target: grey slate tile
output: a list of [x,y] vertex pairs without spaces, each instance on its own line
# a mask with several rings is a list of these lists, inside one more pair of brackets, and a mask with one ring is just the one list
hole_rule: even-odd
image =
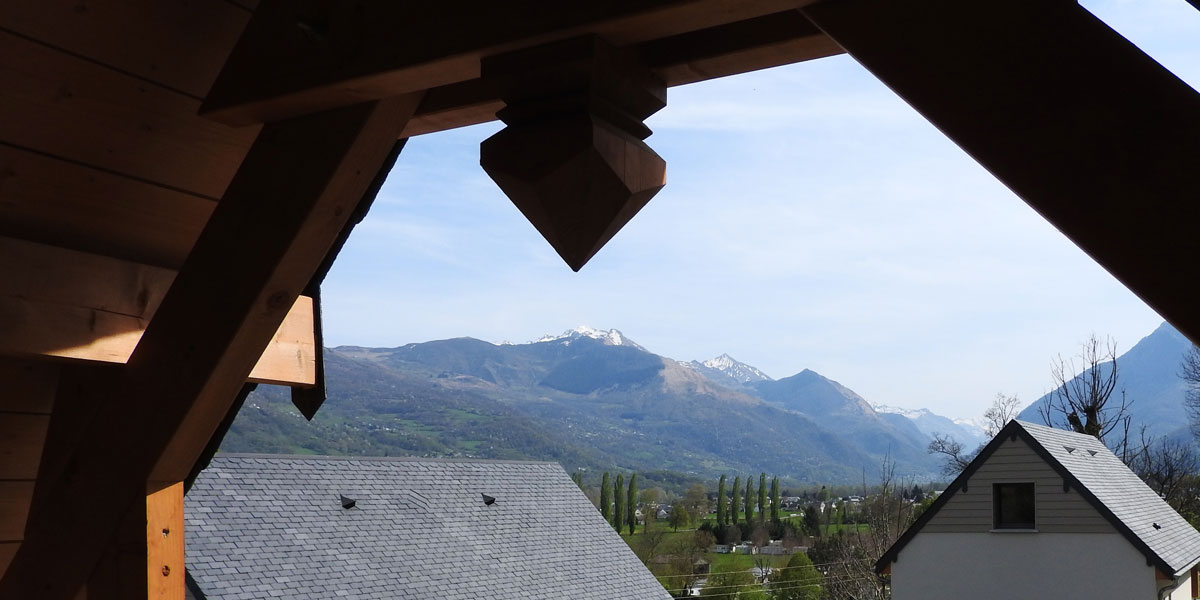
[[[435,598],[442,600],[497,598],[666,599],[670,597],[556,463],[451,460],[222,455],[199,477],[186,499],[188,569],[208,598]],[[341,509],[340,494],[357,500],[354,509]],[[498,498],[492,506],[483,505],[482,492]]]

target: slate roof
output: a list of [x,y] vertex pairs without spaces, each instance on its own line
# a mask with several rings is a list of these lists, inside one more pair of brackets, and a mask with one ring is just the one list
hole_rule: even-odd
[[1179,575],[1200,561],[1200,533],[1162,499],[1095,437],[1021,421],[1012,420],[980,452],[939,498],[897,541],[876,563],[876,571],[881,572],[896,559],[900,551],[989,457],[1005,438],[1022,437],[1044,461],[1058,472],[1071,487],[1076,490],[1132,544],[1147,557],[1147,561],[1172,576]]
[[[671,598],[557,463],[452,460],[242,455],[218,455],[199,477],[185,499],[187,568],[200,590],[196,598],[231,600],[275,598],[410,598],[448,600],[569,598],[590,599],[667,599]],[[355,500],[354,508],[343,509],[340,495]],[[484,505],[483,493],[496,498],[494,505]]]
[[1188,569],[1200,559],[1200,533],[1162,499],[1095,437],[1024,422],[1018,423],[1055,460],[1078,480],[1104,507],[1155,555],[1171,569],[1169,574],[1176,574]]

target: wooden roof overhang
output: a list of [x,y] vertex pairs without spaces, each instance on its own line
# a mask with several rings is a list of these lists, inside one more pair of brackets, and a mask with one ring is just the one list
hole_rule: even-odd
[[985,4],[943,0],[619,0],[604,3],[516,2],[403,3],[384,0],[345,2],[306,0],[134,0],[118,3],[43,0],[0,3],[0,290],[0,503],[0,598],[182,597],[180,486],[248,379],[306,386],[319,383],[313,307],[300,296],[329,261],[402,138],[494,119],[503,102],[480,76],[480,61],[489,56],[591,33],[629,50],[669,86],[848,52],[1191,339],[1200,339],[1200,316],[1192,307],[1200,184],[1194,165],[1200,153],[1200,96],[1072,1],[1022,0]]

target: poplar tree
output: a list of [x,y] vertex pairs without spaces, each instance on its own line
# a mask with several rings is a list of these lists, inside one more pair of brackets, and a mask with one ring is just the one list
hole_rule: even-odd
[[[752,479],[749,475],[746,482],[744,498],[745,510],[745,521],[748,526],[750,525],[753,519],[753,502]],[[746,530],[749,531],[749,526]]]
[[624,523],[625,509],[624,484],[624,478],[622,474],[618,474],[616,480],[613,492],[615,508],[612,523],[617,532],[619,533]]
[[600,500],[600,507],[601,513],[605,521],[611,522],[612,503],[610,481],[610,474],[606,471],[602,476]]
[[774,476],[771,483],[770,493],[771,503],[771,520],[776,523],[780,522],[780,495],[779,480],[778,476]]
[[736,525],[738,521],[738,514],[741,509],[741,483],[740,476],[736,476],[732,488],[732,501],[730,507],[731,514],[730,519],[731,523]]
[[758,518],[759,522],[763,522],[765,520],[766,512],[766,503],[767,493],[765,473],[760,473],[758,489]]
[[627,492],[626,504],[627,520],[629,534],[632,535],[635,533],[637,517],[636,518],[637,498],[638,493],[636,480],[637,476],[635,473],[631,475]]
[[719,480],[718,488],[717,509],[716,518],[718,526],[724,527],[727,523],[726,475],[722,474]]

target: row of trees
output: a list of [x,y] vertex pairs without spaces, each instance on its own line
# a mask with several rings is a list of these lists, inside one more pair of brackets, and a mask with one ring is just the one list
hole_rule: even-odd
[[[735,477],[731,499],[727,493],[726,486],[727,476],[722,474],[718,482],[716,524],[722,527],[739,524],[739,511],[744,507],[744,518],[741,522],[747,525],[754,522],[763,523],[769,510],[771,523],[780,521],[780,489],[778,476],[772,477],[769,492],[765,473],[759,473],[757,492],[755,492],[752,477],[747,477],[743,497],[740,476]],[[757,517],[755,511],[754,497],[757,497]],[[770,500],[768,505],[768,495]]]
[[606,521],[610,522],[619,533],[626,526],[630,535],[634,535],[637,524],[637,519],[636,515],[638,494],[636,473],[630,475],[628,488],[626,489],[623,474],[618,474],[614,482],[610,485],[610,474],[606,472],[602,475],[600,501],[600,511]]

